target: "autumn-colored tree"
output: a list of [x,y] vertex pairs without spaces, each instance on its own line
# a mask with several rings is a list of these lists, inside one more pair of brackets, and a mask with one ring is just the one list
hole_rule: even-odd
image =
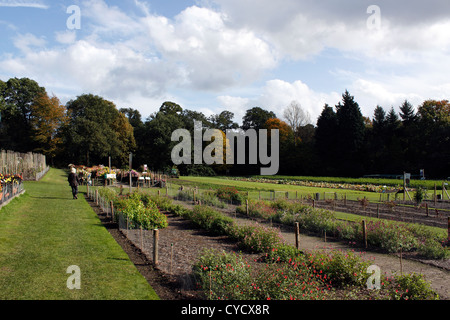
[[32,138],[36,143],[38,147],[33,151],[42,153],[52,159],[55,157],[63,142],[60,132],[61,128],[68,123],[68,118],[65,106],[61,104],[59,99],[55,96],[50,98],[47,94],[41,94],[30,107],[31,113],[30,120],[32,128]]
[[129,158],[129,153],[134,151],[136,148],[136,143],[134,135],[134,130],[128,119],[124,113],[119,112],[117,117],[112,124],[112,128],[116,135],[116,141],[111,144],[112,151],[111,152],[112,155],[116,155],[116,159],[118,163],[122,164],[126,164]]
[[450,104],[448,100],[443,100],[439,101],[435,100],[427,100],[420,106],[418,112],[420,117],[422,121],[428,124],[446,124],[450,123]]
[[227,150],[231,147],[229,139],[224,131],[220,130],[219,131],[221,132],[222,136],[222,150],[223,164],[216,164],[212,166],[212,167],[216,173],[225,174],[232,168],[232,164],[227,164]]
[[290,126],[285,122],[277,118],[272,118],[267,120],[265,124],[265,127],[268,131],[269,129],[268,134],[270,137],[270,130],[277,129],[279,130],[280,141],[281,143],[285,143],[291,140],[293,140],[294,132]]

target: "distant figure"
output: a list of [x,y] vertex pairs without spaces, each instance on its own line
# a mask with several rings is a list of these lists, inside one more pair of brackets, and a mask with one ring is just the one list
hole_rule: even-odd
[[76,169],[72,167],[71,172],[68,177],[68,181],[72,189],[73,199],[78,199],[77,194],[78,196],[78,187],[80,183],[80,181],[78,176],[76,173]]

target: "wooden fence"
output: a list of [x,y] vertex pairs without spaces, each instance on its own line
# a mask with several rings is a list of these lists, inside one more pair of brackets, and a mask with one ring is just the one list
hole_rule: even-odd
[[41,173],[45,172],[49,169],[46,163],[46,158],[43,154],[29,153],[19,153],[11,151],[7,151],[1,150],[0,155],[0,173],[5,174],[21,174],[25,180],[37,180],[41,177]]

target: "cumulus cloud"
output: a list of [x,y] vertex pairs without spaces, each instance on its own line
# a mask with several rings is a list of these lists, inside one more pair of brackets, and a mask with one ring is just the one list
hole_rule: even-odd
[[246,110],[256,107],[260,107],[267,110],[272,111],[281,119],[284,109],[293,101],[299,102],[304,110],[308,112],[311,116],[312,121],[315,125],[315,121],[322,111],[325,104],[336,105],[341,99],[341,94],[334,92],[329,93],[317,92],[313,90],[300,80],[293,82],[289,82],[278,79],[274,79],[266,82],[262,88],[260,94],[247,98],[236,96],[221,96],[218,100],[225,109],[235,112],[235,120],[241,122]]
[[182,67],[186,75],[185,83],[194,89],[209,90],[218,90],[242,83],[248,83],[255,79],[263,72],[276,66],[276,59],[272,54],[270,46],[264,41],[256,36],[252,31],[244,29],[235,30],[227,26],[227,17],[220,13],[204,8],[194,6],[186,9],[177,16],[173,21],[161,16],[147,16],[146,21],[150,37],[158,50],[165,59],[176,62]]
[[45,39],[29,34],[19,35],[14,42],[24,55],[20,56],[10,56],[1,63],[0,71],[51,81],[64,75],[61,81],[72,84],[83,90],[122,99],[130,95],[137,94],[151,98],[165,95],[168,87],[172,87],[215,92],[235,86],[249,84],[260,76],[264,71],[275,67],[277,62],[269,45],[250,30],[244,28],[238,29],[230,28],[227,23],[227,16],[213,10],[195,6],[187,8],[172,19],[156,14],[150,14],[148,9],[143,3],[135,1],[141,15],[126,12],[101,0],[82,1],[83,33],[72,31],[62,31],[54,33],[58,46],[45,47]]
[[[0,63],[0,74],[34,78],[43,85],[50,84],[62,90],[62,95],[90,92],[114,99],[128,106],[144,107],[145,101],[157,108],[165,100],[178,100],[180,91],[195,92],[188,97],[205,95],[234,113],[239,122],[247,109],[258,106],[271,110],[281,117],[282,111],[291,101],[296,100],[316,119],[325,104],[335,105],[346,88],[356,97],[365,115],[370,115],[377,104],[397,106],[404,98],[419,104],[421,99],[444,97],[450,87],[446,76],[450,71],[450,39],[447,32],[450,28],[450,2],[441,0],[419,1],[396,1],[380,0],[377,4],[381,10],[381,29],[373,30],[367,29],[367,7],[373,3],[366,1],[354,0],[343,3],[333,0],[316,1],[310,0],[201,0],[171,18],[152,12],[147,2],[135,0],[133,9],[111,4],[103,0],[83,0],[79,2],[82,10],[82,31],[55,31],[49,38],[18,29],[13,42],[19,52],[2,55]],[[315,74],[312,67],[305,71],[299,67],[297,76],[290,74],[288,81],[277,68],[285,62],[322,63],[326,51],[336,53],[336,59],[322,70],[320,75]],[[336,79],[329,82],[341,87],[321,88],[317,76]],[[44,4],[40,1],[0,1],[0,4],[21,5]],[[198,108],[210,114],[213,107],[205,103]],[[358,62],[357,71],[353,70],[351,62]],[[311,85],[310,79],[314,80],[315,86]]]
[[35,1],[17,0],[1,0],[0,3],[0,7],[25,7],[30,8],[45,9],[49,9],[48,5],[45,4],[39,1]]

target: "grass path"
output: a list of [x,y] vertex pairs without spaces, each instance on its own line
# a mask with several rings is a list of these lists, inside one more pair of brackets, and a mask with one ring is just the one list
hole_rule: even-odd
[[[72,200],[71,190],[67,182],[65,171],[52,169],[41,182],[27,182],[25,185],[27,192],[0,210],[0,299],[7,300],[154,300],[159,298],[122,249],[103,226],[97,216],[82,196],[79,200]],[[71,290],[67,289],[67,281],[71,274],[67,274],[67,267],[77,265],[81,271],[81,290]]]

